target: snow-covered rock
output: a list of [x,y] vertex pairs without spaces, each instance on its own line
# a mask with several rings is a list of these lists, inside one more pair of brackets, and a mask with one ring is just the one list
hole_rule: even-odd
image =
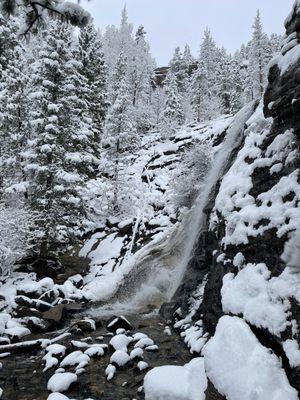
[[64,395],[60,393],[56,392],[57,393],[52,393],[48,396],[47,400],[69,400],[69,398]]
[[90,361],[90,357],[86,354],[85,355],[82,351],[78,350],[73,352],[68,355],[61,361],[60,366],[61,367],[76,366],[76,369],[84,368],[89,362]]
[[134,349],[130,352],[130,356],[131,360],[140,359],[144,358],[143,357],[144,351],[140,348],[136,348]]
[[67,372],[63,373],[57,373],[52,376],[49,380],[47,386],[48,390],[52,392],[66,392],[70,388],[71,384],[77,381],[77,375],[73,373]]
[[144,337],[142,338],[135,343],[134,347],[137,348],[142,348],[142,349],[146,347],[152,346],[154,345],[154,341],[148,337]]
[[225,396],[229,400],[251,400],[255,399],[260,400],[297,400],[298,396],[296,390],[290,386],[289,382],[278,358],[268,349],[262,346],[249,327],[243,320],[237,317],[224,316],[220,319],[214,336],[204,347],[203,352],[205,363],[205,368],[207,375],[219,392]]
[[112,355],[110,359],[110,363],[112,364],[116,364],[117,366],[122,367],[126,365],[131,359],[127,352],[123,350],[116,350]]
[[108,346],[104,344],[92,344],[88,349],[84,351],[84,354],[88,355],[90,357],[100,357],[104,355],[106,350]]
[[109,364],[106,369],[105,371],[105,375],[106,375],[108,381],[110,381],[114,376],[116,371],[116,367],[114,365],[110,364]]
[[188,364],[182,367],[180,366],[167,366],[157,367],[149,371],[144,378],[144,382],[145,400],[205,400],[205,393],[207,386],[207,380],[204,368],[204,358],[195,358]]
[[109,343],[115,350],[122,350],[127,351],[128,344],[129,345],[132,341],[133,340],[132,338],[127,336],[127,335],[122,334],[118,334],[111,339]]

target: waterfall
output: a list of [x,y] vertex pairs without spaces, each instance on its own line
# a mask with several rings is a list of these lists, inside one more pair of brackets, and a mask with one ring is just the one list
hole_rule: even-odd
[[132,313],[145,311],[150,305],[152,309],[159,308],[162,303],[171,300],[181,282],[193,253],[193,249],[201,231],[202,225],[205,220],[203,211],[209,200],[211,194],[218,181],[223,175],[234,151],[242,142],[246,123],[254,112],[257,106],[256,100],[243,108],[235,117],[229,126],[223,146],[217,153],[204,183],[203,188],[199,194],[192,208],[186,214],[181,221],[176,224],[170,232],[157,242],[152,242],[137,253],[134,259],[134,264],[124,277],[121,285],[109,303],[93,309],[93,313],[97,315],[115,313]]

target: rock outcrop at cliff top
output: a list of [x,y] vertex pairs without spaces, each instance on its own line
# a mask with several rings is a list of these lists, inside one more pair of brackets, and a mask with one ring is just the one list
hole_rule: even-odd
[[[253,340],[274,353],[291,386],[300,392],[300,338],[299,334],[300,316],[300,274],[289,267],[289,259],[297,238],[300,225],[300,175],[299,171],[300,113],[300,1],[297,0],[286,22],[286,36],[280,54],[270,64],[268,86],[263,101],[246,125],[243,143],[212,197],[205,210],[208,216],[206,227],[199,237],[194,256],[190,263],[185,281],[174,297],[173,310],[179,305],[175,327],[182,329],[182,334],[192,351],[199,352],[209,338],[214,337],[211,343],[230,342],[235,330],[243,326],[247,331],[249,342]],[[203,353],[210,356],[208,363],[208,377],[221,394],[231,398],[230,386],[238,388],[239,376],[236,367],[223,372],[228,379],[228,385],[218,380],[218,373],[213,366],[222,364],[221,353],[214,352],[211,344]],[[251,398],[251,392],[241,383],[244,398]],[[234,352],[244,351],[237,342],[230,345]],[[278,398],[294,398],[294,393],[290,393]]]

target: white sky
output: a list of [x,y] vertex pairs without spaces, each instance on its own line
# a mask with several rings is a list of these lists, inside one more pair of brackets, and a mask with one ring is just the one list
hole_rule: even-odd
[[166,65],[170,59],[176,46],[184,46],[186,42],[191,46],[193,53],[197,55],[203,32],[206,26],[210,28],[214,38],[219,46],[224,46],[228,51],[233,52],[250,39],[252,22],[258,8],[260,9],[265,31],[269,33],[284,33],[283,23],[285,18],[291,10],[294,0],[125,0],[93,0],[89,2],[82,0],[82,6],[89,10],[94,18],[96,26],[102,29],[108,24],[119,24],[121,10],[126,2],[130,21],[137,27],[141,24],[145,27],[151,47],[152,53],[159,65]]

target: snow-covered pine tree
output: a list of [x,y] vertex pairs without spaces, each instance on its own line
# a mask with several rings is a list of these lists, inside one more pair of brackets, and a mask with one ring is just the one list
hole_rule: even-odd
[[184,76],[182,88],[182,100],[185,119],[187,122],[191,122],[193,119],[193,110],[191,102],[192,92],[192,75],[195,70],[196,66],[197,66],[196,61],[192,55],[190,47],[186,43],[184,50],[182,60],[184,71]]
[[184,48],[183,56],[182,58],[185,70],[190,74],[192,72],[191,69],[195,64],[196,61],[191,52],[190,46],[187,43]]
[[204,32],[204,37],[200,49],[200,61],[203,65],[206,71],[207,75],[207,79],[210,86],[212,92],[216,91],[215,90],[215,86],[217,77],[217,64],[219,53],[218,49],[215,42],[212,37],[210,30],[207,27]]
[[78,89],[80,85],[80,75],[77,69],[78,65],[74,59],[73,33],[69,25],[49,22],[35,60],[31,67],[32,78],[30,83],[31,89],[29,118],[32,131],[32,138],[28,143],[28,161],[26,167],[29,183],[28,195],[31,207],[39,212],[39,218],[37,222],[40,246],[40,253],[44,255],[58,246],[76,242],[82,224],[85,217],[85,212],[81,196],[81,190],[85,180],[93,171],[98,162],[95,152],[95,133],[85,118],[86,104],[78,95]]
[[152,124],[154,127],[158,127],[161,121],[165,107],[166,99],[166,95],[165,88],[163,87],[158,86],[152,91],[151,96],[151,120]]
[[165,88],[166,92],[166,102],[164,111],[162,121],[161,127],[163,136],[167,137],[175,133],[176,129],[183,124],[185,119],[184,114],[181,95],[180,95],[177,82],[176,75],[170,70],[166,79],[166,84]]
[[216,85],[218,98],[221,100],[221,109],[224,113],[228,114],[235,113],[241,108],[243,104],[242,99],[242,88],[241,73],[240,65],[235,57],[227,54],[225,48],[221,48],[219,51],[219,56],[217,62],[216,70],[217,76]]
[[113,196],[112,207],[114,212],[118,214],[119,208],[119,200],[120,187],[122,183],[120,173],[125,161],[126,154],[131,151],[137,146],[138,140],[135,127],[132,121],[132,100],[129,91],[129,87],[127,77],[124,75],[120,82],[115,101],[107,115],[105,126],[103,144],[104,147],[109,156],[106,160],[110,160],[110,165],[107,165],[108,172],[114,182],[113,187]]
[[270,35],[269,42],[272,54],[272,56],[274,56],[280,52],[278,51],[280,51],[283,38],[281,35],[275,34],[273,33]]
[[[122,9],[121,20],[120,26],[116,27],[115,25],[108,26],[105,31],[103,35],[103,49],[108,72],[108,76],[109,92],[110,94],[114,93],[114,88],[113,86],[115,82],[112,76],[116,74],[117,65],[120,58],[120,54],[123,54],[123,57],[126,61],[126,71],[128,72],[130,59],[131,61],[134,56],[136,43],[133,34],[133,26],[128,20],[128,15],[127,11],[126,6]],[[113,99],[112,103],[115,101]]]
[[25,179],[23,171],[23,157],[22,153],[25,149],[26,142],[29,135],[29,131],[26,116],[26,97],[28,77],[26,62],[23,46],[20,43],[14,47],[14,56],[9,61],[5,69],[2,70],[1,88],[0,95],[0,106],[1,110],[0,115],[0,168],[2,172],[2,178],[3,190],[11,192],[21,192],[26,195],[26,188]]
[[137,129],[142,132],[148,131],[151,126],[150,115],[151,110],[150,105],[153,75],[155,66],[155,63],[150,53],[150,47],[146,39],[146,33],[143,26],[140,26],[136,32],[135,41],[134,53],[129,63],[128,68],[129,85],[132,97],[132,103],[135,108],[135,118]]
[[[110,89],[109,94],[109,99],[111,104],[115,104],[114,103],[117,97],[120,85],[120,82],[124,80],[124,79],[127,80],[128,74],[128,63],[127,58],[123,52],[122,50],[119,54],[116,64],[114,68],[114,71],[110,78],[109,85]],[[130,89],[128,83],[127,84],[128,95],[130,95]]]
[[107,70],[104,59],[104,54],[102,49],[102,45],[99,33],[95,28],[91,20],[88,25],[80,30],[78,52],[77,58],[81,65],[79,67],[82,80],[82,89],[81,87],[82,99],[86,101],[87,109],[85,115],[92,119],[91,124],[100,139],[100,134],[102,130],[108,106],[107,93]]
[[203,41],[200,48],[200,56],[199,60],[200,68],[205,74],[207,83],[206,88],[206,92],[203,97],[202,106],[202,114],[204,118],[210,119],[222,113],[222,100],[220,97],[220,93],[219,89],[220,85],[220,78],[218,74],[218,62],[220,54],[220,51],[212,37],[210,30],[207,27],[204,32],[204,36]]
[[149,99],[149,97],[151,86],[151,80],[153,75],[153,71],[155,67],[155,63],[151,56],[150,51],[150,47],[145,37],[146,33],[143,26],[140,26],[136,33],[135,41],[136,45],[135,48],[135,53],[132,59],[132,65],[130,65],[129,78],[129,83],[132,85],[133,97],[132,103],[134,107],[139,101],[144,101]]
[[183,59],[183,55],[181,51],[180,47],[176,47],[172,58],[170,61],[169,65],[171,73],[175,76],[179,92],[181,93],[185,90],[185,86],[186,68],[185,60]]
[[228,72],[229,74],[228,81],[230,97],[230,108],[229,112],[234,114],[238,112],[245,104],[244,95],[244,67],[236,53],[231,59]]
[[205,101],[207,101],[209,89],[207,75],[204,65],[201,63],[199,63],[197,68],[194,72],[191,79],[191,102],[192,108],[194,115],[195,120],[198,122],[202,121],[204,117],[204,109],[205,109],[204,105]]
[[6,19],[0,16],[0,111],[0,168],[1,172],[0,181],[0,197],[9,186],[14,185],[14,190],[21,189],[24,193],[24,185],[16,185],[23,180],[21,162],[21,152],[23,149],[26,132],[25,126],[26,122],[25,113],[25,88],[27,83],[26,72],[26,63],[24,60],[24,55],[23,42],[18,39],[17,35],[18,25],[18,21],[14,19]]
[[17,20],[13,19],[9,19],[5,18],[1,13],[0,16],[0,76],[2,79],[2,71],[5,70],[11,59],[13,58],[15,46],[18,44],[18,40],[17,36],[18,28]]
[[263,93],[266,80],[266,68],[270,58],[268,50],[269,46],[269,41],[267,35],[264,33],[259,10],[258,10],[254,21],[253,28],[253,32],[252,39],[250,43],[249,60],[249,74],[252,84],[252,99],[259,98],[261,97]]

